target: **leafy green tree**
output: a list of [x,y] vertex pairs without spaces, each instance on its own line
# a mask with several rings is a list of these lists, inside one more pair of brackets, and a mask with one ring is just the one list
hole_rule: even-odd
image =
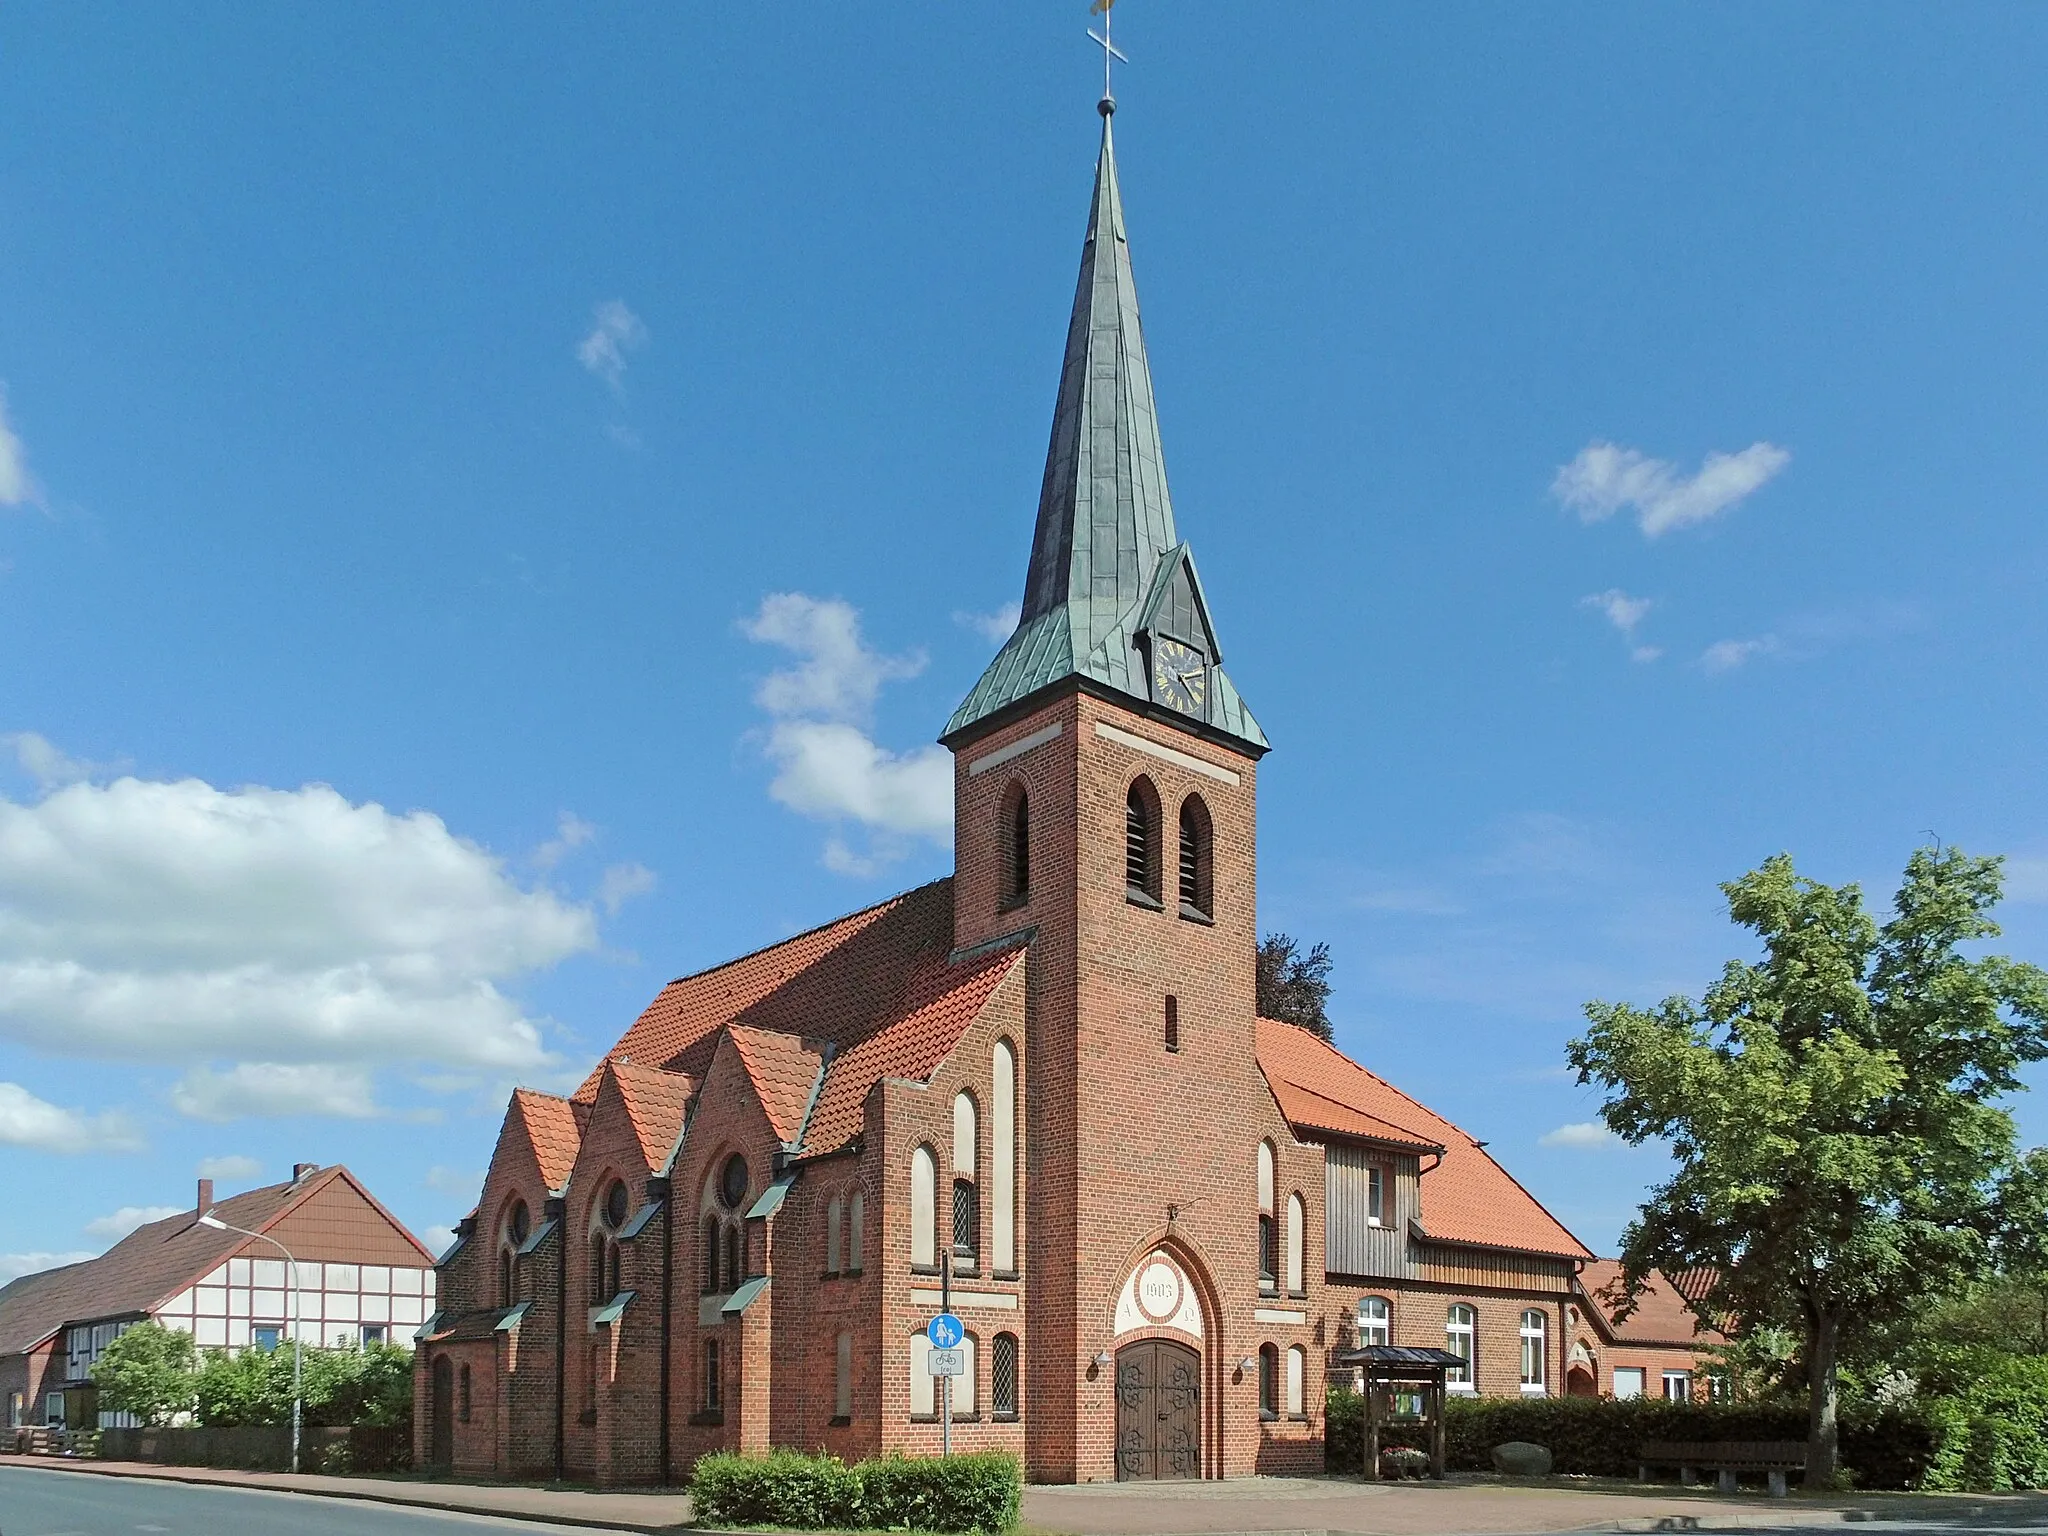
[[[373,1345],[361,1349],[309,1346],[304,1349],[302,1376],[304,1423],[325,1425],[401,1425],[409,1422],[412,1410],[412,1354],[396,1345]],[[292,1398],[292,1354],[288,1344],[272,1350],[245,1349],[231,1356],[223,1351],[208,1351],[195,1385],[199,1420],[209,1426],[289,1424]]]
[[154,1322],[142,1322],[125,1330],[107,1346],[91,1369],[91,1378],[99,1390],[100,1405],[104,1410],[133,1413],[148,1427],[159,1427],[193,1408],[196,1394],[195,1351],[190,1333],[170,1330]]
[[1808,1486],[1831,1486],[1838,1470],[1837,1394],[1843,1357],[1992,1267],[2003,1215],[2026,1180],[2011,1118],[1999,1102],[2019,1088],[2018,1067],[2048,1055],[2048,975],[2030,965],[1961,951],[1999,932],[1988,915],[2001,896],[2001,861],[1936,846],[1912,854],[1889,921],[1877,925],[1856,886],[1830,887],[1800,877],[1786,854],[1724,887],[1732,920],[1762,940],[1761,961],[1731,961],[1699,1002],[1676,996],[1650,1010],[1598,1001],[1586,1006],[1590,1027],[1567,1051],[1581,1081],[1607,1090],[1602,1119],[1628,1143],[1667,1142],[1677,1165],[1624,1233],[1624,1284],[1636,1288],[1652,1270],[1706,1272],[1711,1282],[1694,1304],[1701,1317],[1745,1330],[1784,1326],[1800,1338],[1800,1365],[1809,1400]]
[[1303,954],[1292,936],[1277,932],[1266,935],[1257,946],[1255,967],[1256,1005],[1260,1016],[1308,1028],[1326,1041],[1333,1037],[1333,1027],[1325,1011],[1332,989],[1327,977],[1334,966],[1327,943],[1318,942]]

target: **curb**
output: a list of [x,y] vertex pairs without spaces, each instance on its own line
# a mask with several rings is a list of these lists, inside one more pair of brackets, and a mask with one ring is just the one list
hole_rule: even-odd
[[115,1472],[83,1462],[47,1458],[9,1457],[0,1466],[17,1465],[26,1470],[90,1475],[125,1481],[163,1481],[189,1486],[385,1504],[479,1517],[602,1531],[632,1532],[639,1536],[730,1536],[693,1526],[622,1519],[601,1519],[581,1515],[463,1505],[407,1493],[407,1489],[370,1484],[359,1488],[305,1488],[192,1475],[204,1469],[165,1467],[160,1470]]

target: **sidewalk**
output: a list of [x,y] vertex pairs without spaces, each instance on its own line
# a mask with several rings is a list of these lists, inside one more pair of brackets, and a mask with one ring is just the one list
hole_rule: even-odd
[[1770,1499],[1761,1494],[1724,1496],[1701,1489],[1559,1479],[1527,1482],[1459,1477],[1445,1483],[1409,1482],[1371,1484],[1344,1478],[1264,1478],[1217,1482],[1028,1487],[1024,1498],[1023,1524],[1034,1529],[1077,1536],[1164,1536],[1168,1533],[1309,1536],[1496,1536],[1573,1531],[1639,1532],[1827,1526],[1880,1519],[1927,1517],[1950,1522],[1990,1508],[2048,1519],[2048,1499],[2032,1496],[1867,1494],[1858,1496]]
[[[1221,1482],[1031,1486],[1025,1490],[1021,1523],[1028,1532],[1080,1536],[1454,1536],[1531,1536],[1535,1533],[1774,1529],[1913,1518],[1952,1523],[1985,1513],[1999,1520],[2048,1524],[2048,1496],[1867,1494],[1774,1500],[1757,1495],[1722,1496],[1699,1489],[1556,1480],[1522,1484],[1482,1478],[1372,1484],[1340,1478],[1256,1478]],[[676,1535],[689,1529],[691,1501],[680,1492],[590,1490],[397,1478],[298,1475],[99,1461],[9,1457],[1,1464],[85,1474],[276,1490],[598,1529]]]

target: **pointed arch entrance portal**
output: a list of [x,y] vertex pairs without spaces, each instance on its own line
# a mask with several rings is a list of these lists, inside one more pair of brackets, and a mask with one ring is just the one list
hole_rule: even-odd
[[1116,1356],[1117,1450],[1117,1480],[1192,1479],[1201,1477],[1201,1358],[1196,1350],[1168,1339],[1152,1337],[1124,1346]]

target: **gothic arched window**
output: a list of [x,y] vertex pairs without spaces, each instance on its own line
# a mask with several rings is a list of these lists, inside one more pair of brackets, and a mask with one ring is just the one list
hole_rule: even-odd
[[1179,907],[1182,917],[1201,920],[1214,918],[1212,822],[1206,806],[1200,796],[1191,794],[1182,803],[1179,815]]
[[1021,906],[1029,901],[1031,876],[1030,857],[1030,819],[1027,793],[1021,783],[1012,785],[1008,792],[1003,822],[1005,850],[1002,906],[1007,907]]
[[1127,899],[1140,905],[1157,906],[1160,902],[1159,877],[1159,796],[1149,780],[1141,775],[1130,784],[1126,800],[1126,867]]

